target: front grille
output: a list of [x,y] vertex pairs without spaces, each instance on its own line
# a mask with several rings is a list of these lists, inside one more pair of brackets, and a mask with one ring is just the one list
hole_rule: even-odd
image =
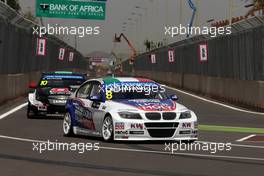
[[168,123],[164,122],[166,123],[146,123],[144,124],[147,129],[148,132],[151,137],[160,138],[165,138],[172,137],[174,134],[177,127],[178,127],[179,123]]
[[162,122],[164,123],[145,123],[146,128],[177,128],[179,123],[173,122],[175,123],[166,123]]
[[176,117],[176,113],[172,112],[164,112],[162,115],[164,120],[174,120]]
[[145,115],[147,119],[152,120],[160,120],[161,118],[161,114],[159,113],[146,113]]
[[174,134],[176,129],[165,129],[167,130],[163,129],[148,129],[149,134],[151,137],[160,138],[165,138],[172,137]]

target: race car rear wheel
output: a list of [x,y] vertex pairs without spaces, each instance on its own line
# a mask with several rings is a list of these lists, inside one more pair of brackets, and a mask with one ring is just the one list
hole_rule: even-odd
[[73,134],[73,130],[71,117],[69,113],[67,112],[64,117],[63,124],[63,132],[65,136],[72,136]]
[[27,113],[27,118],[31,119],[32,118],[36,116],[36,113],[32,110],[31,106],[32,106],[30,102],[28,102]]
[[113,122],[111,117],[110,116],[106,116],[103,122],[102,129],[102,134],[104,141],[107,141],[108,142],[113,140]]

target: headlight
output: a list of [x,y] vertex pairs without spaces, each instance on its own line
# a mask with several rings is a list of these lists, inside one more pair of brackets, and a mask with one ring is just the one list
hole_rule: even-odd
[[191,112],[189,111],[185,111],[187,112],[182,112],[179,118],[180,119],[188,119],[192,117],[191,114]]
[[121,115],[119,116],[125,119],[142,119],[142,118],[139,113],[125,112],[120,112],[117,114]]

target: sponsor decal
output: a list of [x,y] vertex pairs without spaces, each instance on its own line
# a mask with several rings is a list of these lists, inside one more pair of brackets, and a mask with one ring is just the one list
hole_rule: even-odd
[[66,104],[66,100],[53,100],[53,103],[56,104]]
[[124,130],[125,128],[125,124],[122,122],[116,122],[115,125],[115,130]]
[[61,94],[70,94],[70,92],[68,88],[53,88],[50,90],[50,94],[58,94],[56,95]]
[[138,108],[139,109],[145,111],[174,111],[176,108],[176,103],[170,100],[137,100],[129,100],[127,101],[122,101],[121,103],[127,104]]
[[191,128],[191,123],[182,123],[182,128]]
[[83,80],[84,78],[82,76],[72,75],[47,75],[43,77],[45,78],[43,79],[48,79],[46,80],[53,79],[79,79]]
[[144,127],[144,125],[140,123],[131,123],[131,127],[130,125],[131,129],[141,129],[141,131]]
[[92,112],[86,109],[84,109],[82,113],[82,118],[80,120],[81,123],[86,129],[95,130],[95,127],[92,116]]
[[115,134],[118,135],[128,135],[128,131],[115,131]]

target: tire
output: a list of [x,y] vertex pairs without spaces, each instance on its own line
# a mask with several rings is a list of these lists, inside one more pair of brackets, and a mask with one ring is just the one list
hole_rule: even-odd
[[31,118],[35,117],[36,113],[31,109],[31,104],[32,103],[28,102],[27,113],[27,118],[29,119],[33,119]]
[[67,113],[65,113],[63,121],[63,130],[64,136],[65,136],[69,137],[74,135],[73,131],[72,120],[70,115],[67,111]]
[[106,116],[103,122],[101,132],[102,130],[102,136],[104,141],[109,142],[113,141],[114,128],[113,127],[113,121],[111,116]]

